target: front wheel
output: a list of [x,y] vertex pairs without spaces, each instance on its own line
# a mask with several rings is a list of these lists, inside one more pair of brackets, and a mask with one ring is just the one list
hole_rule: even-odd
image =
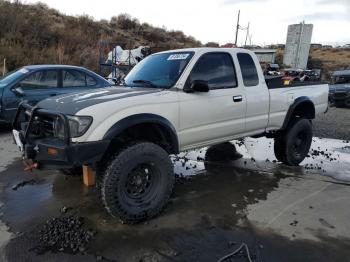
[[166,151],[159,146],[155,144],[147,142],[141,142],[127,148],[116,155],[108,166],[104,175],[102,186],[102,198],[106,208],[111,215],[120,218],[123,222],[130,223],[137,223],[151,218],[155,216],[161,211],[168,201],[172,192],[175,180],[172,163]]
[[283,163],[291,166],[295,166],[299,164],[304,160],[308,153],[311,146],[312,140],[312,126],[310,120],[306,119],[297,120],[285,131],[276,135],[275,140],[274,149],[276,158]]

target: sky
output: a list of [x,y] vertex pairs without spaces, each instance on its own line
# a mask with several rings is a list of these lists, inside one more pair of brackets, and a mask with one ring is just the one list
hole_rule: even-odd
[[[150,0],[144,1],[138,0],[40,0],[49,6],[69,15],[90,15],[96,20],[105,19],[109,20],[113,16],[123,13],[127,13],[143,22],[146,22],[155,26],[164,27],[169,30],[181,30],[186,34],[194,37],[204,43],[211,41],[222,44],[235,42],[235,30],[238,10],[241,11],[240,25],[245,28],[250,21],[250,32],[252,36],[252,44],[259,45],[265,45],[281,43],[285,43],[288,25],[302,22],[314,24],[312,42],[325,44],[342,45],[350,42],[350,0]],[[239,30],[238,45],[244,44],[247,32]],[[38,0],[25,0],[24,3],[34,3]]]

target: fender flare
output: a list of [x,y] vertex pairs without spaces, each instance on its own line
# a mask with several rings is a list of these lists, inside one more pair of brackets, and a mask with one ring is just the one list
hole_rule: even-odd
[[116,137],[128,128],[129,128],[138,124],[147,123],[157,124],[164,128],[167,132],[170,138],[169,142],[172,148],[172,153],[177,154],[179,153],[179,143],[176,130],[172,124],[169,120],[161,116],[154,114],[143,113],[139,114],[132,115],[120,120],[113,125],[106,133],[103,138],[103,139],[107,140],[111,140]]
[[308,118],[309,119],[314,119],[315,117],[315,108],[314,104],[310,98],[306,96],[302,96],[295,99],[295,101],[290,106],[288,110],[284,121],[281,130],[285,130],[290,122],[297,107],[303,103],[308,103],[312,106],[314,110],[311,112],[308,113],[310,114]]

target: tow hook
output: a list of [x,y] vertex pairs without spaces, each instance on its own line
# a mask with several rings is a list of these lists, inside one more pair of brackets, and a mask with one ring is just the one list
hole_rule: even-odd
[[24,171],[28,171],[32,172],[33,169],[37,169],[39,166],[39,164],[35,162],[36,163],[32,163],[30,164],[24,161],[24,165],[25,165]]

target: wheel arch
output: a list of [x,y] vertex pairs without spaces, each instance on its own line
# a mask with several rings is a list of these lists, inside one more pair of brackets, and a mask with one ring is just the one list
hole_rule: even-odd
[[289,108],[286,115],[283,125],[281,129],[283,130],[287,128],[290,122],[296,118],[300,117],[305,118],[310,120],[315,118],[315,106],[311,99],[310,98],[306,96],[301,96],[303,97],[298,97],[294,102]]
[[129,137],[152,142],[155,142],[161,146],[170,154],[175,154],[179,153],[179,143],[176,130],[172,124],[169,120],[161,116],[154,114],[143,113],[139,114],[132,115],[120,120],[111,127],[106,133],[103,138],[104,139],[113,141],[123,136],[132,135]]

